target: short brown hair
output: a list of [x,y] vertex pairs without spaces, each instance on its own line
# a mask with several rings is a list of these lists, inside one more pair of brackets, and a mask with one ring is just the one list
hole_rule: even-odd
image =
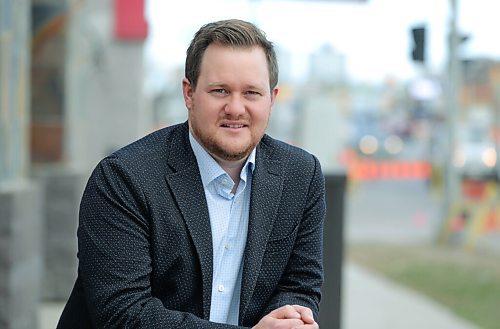
[[205,51],[209,45],[213,43],[225,46],[234,47],[246,47],[259,46],[264,50],[268,64],[269,78],[271,91],[275,88],[278,82],[278,76],[279,70],[273,44],[266,38],[265,33],[253,24],[242,20],[234,19],[230,19],[210,23],[203,25],[195,34],[188,49],[185,64],[185,75],[195,90],[200,71],[201,63]]

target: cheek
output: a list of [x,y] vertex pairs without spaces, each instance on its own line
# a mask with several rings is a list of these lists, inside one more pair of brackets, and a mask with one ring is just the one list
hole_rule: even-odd
[[254,121],[260,125],[264,125],[263,126],[267,125],[268,119],[269,121],[270,113],[271,113],[269,109],[265,109],[267,110],[262,110],[254,111],[254,116],[253,114],[254,120]]
[[189,115],[195,120],[200,129],[205,130],[212,129],[213,125],[217,122],[218,118],[217,110],[215,111],[209,107],[194,106],[190,111]]

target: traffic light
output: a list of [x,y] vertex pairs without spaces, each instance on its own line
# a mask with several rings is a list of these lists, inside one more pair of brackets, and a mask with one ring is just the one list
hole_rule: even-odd
[[424,63],[425,61],[425,36],[426,30],[424,26],[421,26],[417,27],[413,27],[411,33],[412,31],[413,43],[413,49],[411,53],[412,58],[414,61]]

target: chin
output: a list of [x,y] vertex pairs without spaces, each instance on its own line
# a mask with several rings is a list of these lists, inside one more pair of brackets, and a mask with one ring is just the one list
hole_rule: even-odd
[[216,155],[222,159],[229,161],[236,161],[241,160],[247,157],[251,152],[255,146],[250,144],[241,147],[235,148],[234,147],[230,148],[221,146],[219,146],[217,150],[214,150]]
[[218,156],[225,160],[232,161],[242,160],[243,159],[247,157],[250,153],[252,149],[248,150],[249,149],[245,149],[243,150],[223,150],[219,152]]

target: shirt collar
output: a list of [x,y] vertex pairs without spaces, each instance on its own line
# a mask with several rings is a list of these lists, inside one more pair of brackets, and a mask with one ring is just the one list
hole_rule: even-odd
[[[218,177],[222,175],[227,174],[224,170],[215,160],[195,138],[189,129],[189,140],[194,153],[197,160],[203,185],[205,188],[211,182]],[[242,170],[240,174],[240,178],[246,181],[246,176],[249,168],[251,173],[253,173],[255,166],[255,159],[256,149],[254,148],[248,157]]]

